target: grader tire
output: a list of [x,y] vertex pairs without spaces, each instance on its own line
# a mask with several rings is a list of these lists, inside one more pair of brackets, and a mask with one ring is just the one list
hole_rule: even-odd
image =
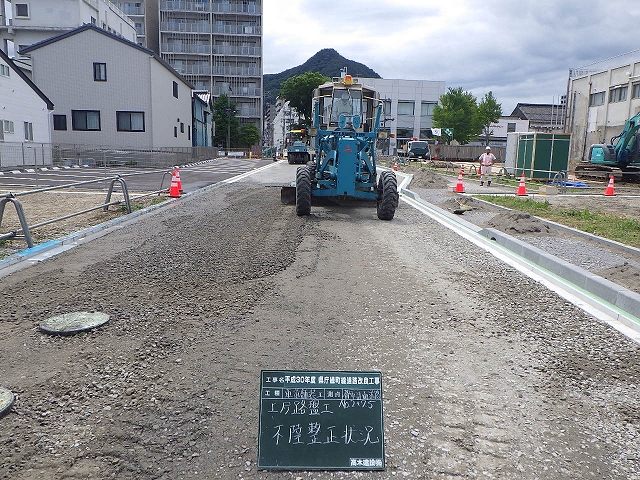
[[296,174],[296,215],[300,216],[309,215],[311,211],[311,198],[312,194],[311,189],[312,188],[311,181],[311,175],[310,170],[307,166],[297,167]]
[[383,171],[380,175],[378,183],[377,202],[377,214],[379,219],[384,220],[393,220],[399,201],[399,197],[397,189],[397,180],[394,172],[388,171]]

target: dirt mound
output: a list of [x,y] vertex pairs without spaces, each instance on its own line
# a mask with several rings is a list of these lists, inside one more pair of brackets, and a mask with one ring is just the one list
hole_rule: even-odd
[[547,234],[551,232],[549,225],[525,212],[511,211],[498,214],[487,222],[487,226],[500,230],[507,233],[530,234]]
[[403,166],[402,170],[407,173],[412,174],[413,178],[411,182],[411,188],[438,189],[446,189],[449,184],[448,180],[441,175],[434,173],[433,171],[422,168],[414,167],[407,167]]

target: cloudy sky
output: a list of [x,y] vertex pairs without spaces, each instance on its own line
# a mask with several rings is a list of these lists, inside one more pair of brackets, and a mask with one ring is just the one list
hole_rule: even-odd
[[632,0],[324,0],[263,0],[264,74],[275,73],[300,65],[323,48],[333,48],[348,59],[365,64],[384,78],[444,81],[447,88],[462,87],[480,99],[490,90],[502,106],[503,114],[509,115],[517,103],[553,103],[566,92],[569,69],[581,67],[639,49],[640,2]]

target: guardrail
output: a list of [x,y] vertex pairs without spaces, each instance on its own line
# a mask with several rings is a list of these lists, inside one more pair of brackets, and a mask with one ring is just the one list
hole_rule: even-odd
[[[28,248],[34,248],[34,243],[30,232],[39,227],[101,209],[106,212],[111,205],[119,205],[124,202],[127,213],[131,213],[131,200],[160,194],[169,190],[163,187],[165,176],[171,175],[171,171],[154,171],[122,175],[116,175],[110,179],[101,178],[101,179],[83,181],[15,193],[0,194],[0,227],[2,222],[7,203],[11,203],[15,208],[21,228],[4,234],[0,234],[0,240],[15,239],[25,239]],[[104,202],[99,205],[32,225],[29,225],[22,203],[17,198],[32,194],[65,189],[96,183],[104,182],[109,181],[109,185]],[[130,197],[125,177],[141,175],[157,174],[163,173],[159,190],[138,195],[134,197]],[[110,201],[116,184],[120,186],[124,199],[120,200]]]

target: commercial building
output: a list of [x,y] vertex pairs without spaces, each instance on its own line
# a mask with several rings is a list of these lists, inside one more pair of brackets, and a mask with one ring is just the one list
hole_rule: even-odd
[[433,122],[432,117],[434,108],[438,103],[441,96],[445,94],[445,82],[441,81],[365,78],[359,78],[360,82],[375,89],[378,93],[383,104],[383,110],[381,120],[381,130],[388,133],[388,143],[380,145],[385,154],[394,154],[413,137],[424,141],[430,138]]
[[570,158],[573,162],[577,161],[588,160],[590,144],[610,143],[611,138],[620,133],[626,121],[640,111],[640,49],[583,67],[569,70],[566,128],[571,134]]

